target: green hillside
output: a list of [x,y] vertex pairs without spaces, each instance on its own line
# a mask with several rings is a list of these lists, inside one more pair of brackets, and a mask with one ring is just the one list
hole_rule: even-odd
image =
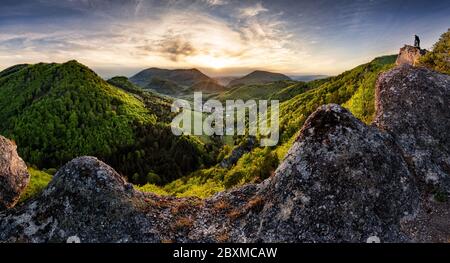
[[14,73],[22,69],[27,67],[29,65],[27,64],[19,64],[10,67],[0,72],[0,78]]
[[141,87],[134,84],[135,83],[130,82],[128,78],[123,76],[116,76],[112,78],[107,80],[108,83],[121,89],[127,92],[134,94],[140,94],[144,91]]
[[268,99],[273,100],[278,100],[281,102],[288,100],[298,95],[307,91],[308,90],[315,88],[319,86],[327,81],[327,79],[321,79],[319,80],[315,80],[307,82],[295,82],[295,83],[284,88],[279,91],[272,93],[268,98]]
[[352,112],[359,118],[367,121],[371,120],[374,110],[374,92],[376,79],[379,73],[386,70],[395,63],[396,55],[377,58],[370,62],[359,66],[329,79],[318,87],[301,94],[281,104],[280,109],[280,121],[281,143],[285,143],[300,129],[307,117],[321,105],[331,103],[344,104],[350,100],[347,105]]
[[427,67],[439,72],[450,75],[450,29],[447,32],[443,33],[438,41],[433,45],[433,50],[422,57],[419,61],[420,65]]
[[[91,70],[75,61],[70,61],[63,64],[50,64],[22,65],[10,68],[0,73],[0,134],[15,140],[21,157],[29,163],[40,168],[58,167],[77,156],[92,155],[104,160],[124,175],[129,176],[131,180],[146,181],[148,177],[157,178],[152,181],[164,183],[168,182],[208,164],[212,158],[212,151],[207,151],[207,146],[194,138],[183,136],[177,137],[172,134],[167,122],[170,117],[170,101],[150,93],[142,92],[134,87],[116,87],[103,80]],[[166,119],[158,119],[158,116],[166,116]],[[123,78],[121,84],[127,83]],[[115,85],[120,86],[117,79]]]
[[20,197],[19,203],[26,201],[31,198],[42,192],[51,180],[52,179],[52,175],[47,173],[46,172],[37,170],[33,168],[28,168],[28,171],[30,175],[30,181],[26,188],[24,192]]
[[172,69],[174,70],[155,68],[148,68],[150,69],[145,69],[130,78],[131,82],[142,87],[159,93],[176,97],[186,96],[195,91],[201,91],[207,93],[213,93],[224,90],[224,87],[220,85],[213,79],[212,79],[197,69]]
[[156,115],[158,122],[170,123],[175,114],[171,112],[171,106],[173,99],[148,90],[143,89],[129,81],[128,77],[117,76],[112,78],[107,81],[108,83],[125,91],[132,94],[135,97],[144,103],[145,106],[151,113]]
[[242,99],[244,101],[252,99],[257,100],[266,99],[270,98],[272,94],[276,93],[281,92],[285,89],[293,85],[300,85],[299,82],[294,81],[290,80],[283,80],[262,84],[256,84],[244,85],[236,86],[220,94],[215,98],[221,101]]
[[91,154],[103,156],[111,154],[121,145],[134,143],[133,126],[138,124],[155,123],[157,118],[148,112],[143,103],[119,89],[113,87],[102,80],[91,70],[75,61],[70,61],[64,64],[40,64],[27,66],[13,73],[0,78],[0,130],[3,135],[13,138],[17,142],[21,156],[28,161],[39,166],[58,166],[76,156]]
[[270,72],[266,71],[256,70],[240,78],[235,79],[231,81],[228,85],[228,87],[231,87],[243,85],[248,85],[261,84],[273,82],[278,81],[291,80],[288,76],[278,73]]

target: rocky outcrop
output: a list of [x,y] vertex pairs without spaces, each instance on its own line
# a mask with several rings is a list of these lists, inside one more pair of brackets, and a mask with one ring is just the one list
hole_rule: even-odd
[[448,242],[450,238],[450,203],[448,199],[450,192],[450,76],[437,73],[425,68],[418,68],[407,65],[403,65],[381,75],[378,80],[376,94],[376,117],[374,123],[378,128],[391,134],[399,146],[411,172],[415,176],[415,181],[420,193],[420,202],[415,216],[404,224],[403,228],[414,241],[425,242]]
[[110,167],[92,157],[85,157],[75,159],[64,166],[57,172],[46,189],[40,196],[21,207],[10,210],[7,215],[1,215],[2,219],[0,225],[0,240],[10,242],[64,242],[68,239],[79,239],[83,242],[100,242],[111,241],[116,242],[133,240],[137,241],[135,233],[139,233],[140,241],[148,241],[145,237],[149,235],[151,240],[151,234],[145,229],[151,229],[151,220],[144,217],[144,213],[138,209],[145,206],[143,195],[133,190],[132,186],[126,183],[122,177]]
[[28,184],[29,180],[29,176],[26,165],[22,159],[18,155],[16,149],[16,145],[12,142],[0,135],[0,210],[13,207],[19,199],[20,195],[24,190]]
[[409,65],[416,66],[418,62],[420,57],[426,54],[427,51],[418,47],[411,46],[409,45],[405,45],[404,47],[400,49],[399,54],[396,61],[396,65]]
[[308,118],[288,154],[273,176],[259,184],[250,184],[206,199],[163,197],[137,191],[110,167],[93,157],[81,157],[70,162],[60,169],[48,187],[40,196],[24,205],[0,213],[0,241],[13,242],[64,242],[68,241],[95,242],[365,242],[370,239],[383,242],[444,241],[450,238],[449,214],[450,208],[447,204],[438,205],[429,198],[428,185],[440,187],[441,191],[448,191],[448,172],[449,77],[425,69],[403,66],[381,75],[377,85],[377,117],[373,125],[367,126],[342,107],[333,104],[320,107]]
[[233,241],[293,242],[364,242],[369,238],[375,236],[385,242],[404,241],[409,239],[402,235],[399,227],[401,220],[414,212],[418,199],[412,176],[395,143],[390,135],[381,133],[374,128],[368,127],[354,117],[346,110],[337,105],[327,105],[320,108],[308,118],[297,140],[289,151],[285,160],[278,168],[274,177],[263,183],[255,196],[251,200],[260,200],[259,208],[245,215],[233,229],[240,231],[239,226],[250,230],[245,236]]
[[405,65],[396,68],[381,75],[378,80],[376,94],[376,117],[374,122],[378,128],[390,132],[402,149],[402,153],[410,164],[410,168],[417,176],[422,188],[426,187],[446,193],[450,193],[450,76],[437,73],[425,68],[416,68]]

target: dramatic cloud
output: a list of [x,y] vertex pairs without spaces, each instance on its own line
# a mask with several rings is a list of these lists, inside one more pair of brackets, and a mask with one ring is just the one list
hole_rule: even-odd
[[251,6],[239,9],[239,12],[241,16],[246,17],[251,17],[256,16],[261,13],[269,11],[266,8],[265,9],[261,3],[258,3],[253,6]]
[[172,61],[177,62],[184,57],[191,56],[196,54],[196,50],[191,43],[182,36],[174,36],[169,33],[167,36],[162,39],[157,41],[151,42],[147,45],[142,47],[143,50],[150,52],[159,52],[162,56],[166,56]]
[[211,6],[219,6],[224,5],[228,3],[226,0],[202,0],[206,3]]
[[18,49],[14,52],[35,62],[51,57],[56,61],[63,61],[68,59],[75,58],[87,64],[93,64],[104,67],[109,64],[139,67],[155,66],[164,67],[195,67],[216,69],[223,68],[262,68],[262,67],[282,70],[296,62],[300,55],[299,51],[289,48],[289,42],[292,36],[284,32],[282,21],[276,16],[265,19],[247,18],[234,23],[196,11],[184,11],[170,10],[148,18],[141,18],[137,20],[119,20],[110,24],[104,23],[85,25],[80,21],[79,27],[68,31],[65,26],[53,28],[51,33],[35,31],[32,27],[23,29],[22,33],[18,33],[9,39],[4,33],[0,33],[0,41],[4,38],[3,42],[5,47]]
[[186,68],[197,67],[214,74],[241,74],[256,69],[272,70],[289,74],[310,73],[335,74],[383,54],[392,54],[414,34],[420,34],[424,46],[429,48],[441,33],[447,30],[450,7],[448,3],[437,2],[424,6],[420,0],[409,0],[407,12],[396,12],[406,7],[397,1],[378,0],[369,2],[360,0],[352,1],[344,0],[338,4],[331,0],[291,1],[183,0],[57,0],[23,1],[4,0],[0,14],[0,70],[18,63],[59,62],[76,59],[107,77],[116,74],[131,74],[140,69],[148,67]]

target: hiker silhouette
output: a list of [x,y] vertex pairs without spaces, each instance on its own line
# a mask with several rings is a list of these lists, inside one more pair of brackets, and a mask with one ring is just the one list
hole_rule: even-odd
[[418,36],[416,35],[414,35],[415,39],[414,43],[414,47],[416,47],[420,49],[420,40]]

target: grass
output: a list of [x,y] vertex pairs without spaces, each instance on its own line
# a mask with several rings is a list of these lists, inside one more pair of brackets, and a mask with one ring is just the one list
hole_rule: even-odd
[[162,188],[154,184],[146,184],[142,186],[133,185],[135,186],[133,187],[137,190],[144,192],[148,192],[156,194],[163,196],[166,196],[170,194]]
[[49,174],[32,168],[28,168],[28,172],[30,173],[30,181],[25,191],[21,196],[19,202],[20,203],[24,202],[30,199],[31,198],[35,197],[40,193],[41,193],[51,180],[53,176]]

